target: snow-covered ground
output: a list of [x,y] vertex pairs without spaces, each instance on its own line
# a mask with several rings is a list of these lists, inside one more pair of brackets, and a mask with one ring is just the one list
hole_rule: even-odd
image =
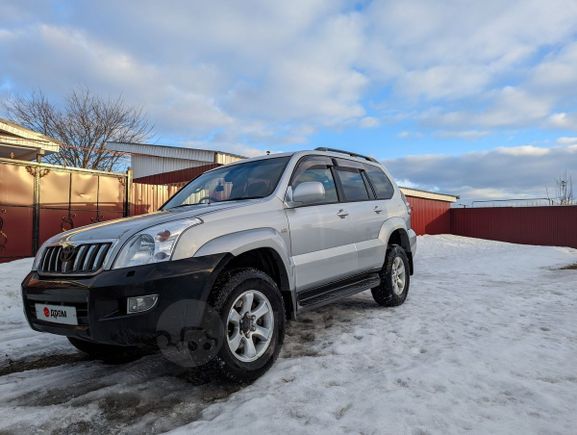
[[364,433],[418,434],[435,433],[576,433],[577,421],[577,270],[559,270],[563,266],[577,262],[577,249],[525,246],[449,236],[419,237],[419,250],[409,298],[404,305],[390,310],[375,306],[368,292],[312,312],[289,324],[284,349],[276,365],[262,378],[244,389],[189,373],[152,355],[127,364],[111,365],[87,360],[69,346],[64,338],[32,332],[24,322],[18,286],[30,266],[30,259],[0,265],[0,431],[31,433],[35,431],[62,433],[103,432],[154,433],[172,430],[184,433]]

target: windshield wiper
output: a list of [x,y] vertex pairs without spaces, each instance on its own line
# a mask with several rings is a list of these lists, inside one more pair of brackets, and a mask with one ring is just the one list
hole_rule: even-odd
[[249,197],[244,197],[230,198],[225,200],[219,201],[217,202],[225,202],[241,200],[258,199],[265,198],[262,196],[247,196]]
[[[184,207],[193,206],[202,204],[204,203],[196,203],[192,204],[182,204],[168,208],[170,209],[168,210],[172,209]],[[206,204],[205,202],[204,204]]]

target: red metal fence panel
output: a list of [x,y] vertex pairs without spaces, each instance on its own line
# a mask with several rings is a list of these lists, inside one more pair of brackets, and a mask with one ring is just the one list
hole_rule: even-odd
[[557,246],[567,246],[577,248],[577,206],[549,206],[545,207],[514,207],[510,208],[500,207],[451,209],[451,232],[457,235],[526,244]]
[[[29,162],[0,159],[0,262],[33,256],[40,245],[49,238],[60,232],[101,221],[157,211],[184,183],[161,185],[134,183],[126,174],[108,173]],[[207,165],[211,168],[219,165]]]
[[450,233],[451,229],[450,212],[450,202],[415,197],[407,196],[407,199],[411,206],[412,213],[411,216],[411,223],[413,228],[418,235],[427,234],[445,234]]
[[72,168],[21,161],[0,159],[0,263],[34,255],[39,245],[52,236],[62,231],[104,220],[122,217],[126,214],[126,186],[128,178],[126,175]]
[[0,161],[0,262],[7,261],[30,256],[34,253],[32,229],[33,225],[33,209],[35,178],[25,165],[15,165]]
[[139,215],[157,211],[164,203],[180,189],[180,186],[166,185],[156,185],[150,184],[132,183],[131,188],[130,211],[130,215]]

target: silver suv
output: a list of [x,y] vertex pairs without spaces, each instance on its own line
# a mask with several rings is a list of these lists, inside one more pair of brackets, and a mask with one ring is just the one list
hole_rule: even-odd
[[75,347],[95,357],[110,358],[153,347],[168,355],[185,355],[190,364],[216,367],[229,378],[247,382],[261,375],[274,363],[282,345],[286,318],[295,318],[301,311],[318,307],[346,296],[370,289],[376,302],[384,306],[401,305],[407,297],[416,246],[416,235],[410,226],[410,207],[388,173],[375,159],[348,152],[318,147],[313,151],[278,154],[245,160],[208,171],[186,185],[156,213],[94,224],[62,233],[48,240],[39,251],[32,270],[22,284],[25,312],[32,329],[67,336]]

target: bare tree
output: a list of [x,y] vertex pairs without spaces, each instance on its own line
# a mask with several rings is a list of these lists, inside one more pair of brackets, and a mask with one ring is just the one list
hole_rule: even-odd
[[564,175],[556,179],[557,191],[560,205],[569,205],[573,204],[573,184],[572,177],[568,175],[566,170]]
[[110,171],[118,168],[123,155],[106,149],[105,145],[107,141],[128,142],[143,142],[152,134],[152,126],[145,120],[141,109],[128,106],[121,96],[115,99],[104,99],[93,94],[89,89],[74,90],[67,96],[61,110],[51,102],[40,92],[35,93],[28,97],[19,97],[5,103],[6,111],[11,120],[23,126],[51,137],[61,142],[60,152],[45,157],[46,162],[60,165]]

